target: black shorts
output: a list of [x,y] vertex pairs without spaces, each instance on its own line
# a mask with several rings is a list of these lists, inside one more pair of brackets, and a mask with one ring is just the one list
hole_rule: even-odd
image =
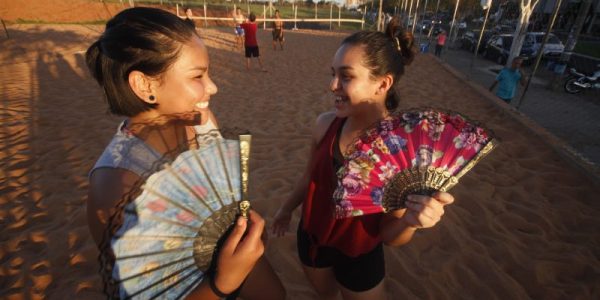
[[302,229],[302,223],[300,223],[297,232],[297,246],[300,260],[305,266],[316,268],[325,268],[332,267],[337,282],[347,289],[356,292],[360,292],[369,290],[375,287],[384,279],[385,273],[385,267],[383,247],[381,243],[370,252],[354,257],[345,256],[341,251],[331,247],[318,247],[314,262],[309,254],[309,250],[312,243],[308,233]]
[[245,57],[249,58],[252,57],[259,57],[259,50],[258,46],[245,46]]
[[284,40],[283,35],[282,29],[273,29],[272,34],[273,41],[280,41],[282,42]]

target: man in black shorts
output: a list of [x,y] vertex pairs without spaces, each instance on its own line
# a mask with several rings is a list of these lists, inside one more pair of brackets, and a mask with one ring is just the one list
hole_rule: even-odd
[[258,44],[256,36],[257,30],[257,24],[255,23],[256,17],[253,12],[249,16],[249,22],[243,23],[242,22],[241,26],[244,30],[245,36],[245,42],[244,44],[245,48],[246,66],[249,71],[250,65],[250,58],[255,56],[258,60],[261,71],[266,72],[262,65],[260,57]]
[[280,17],[280,13],[278,9],[275,12],[275,21],[273,21],[272,25],[273,29],[272,34],[273,40],[272,44],[273,46],[273,50],[276,50],[276,43],[279,42],[280,48],[282,51],[283,49],[284,38],[283,33],[283,22]]

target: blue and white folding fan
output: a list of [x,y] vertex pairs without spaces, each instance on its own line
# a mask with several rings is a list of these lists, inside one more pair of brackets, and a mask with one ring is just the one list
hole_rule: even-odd
[[202,282],[206,276],[219,240],[231,226],[238,215],[246,215],[249,205],[247,200],[248,162],[250,147],[250,135],[241,135],[239,141],[220,138],[200,148],[183,152],[171,164],[165,165],[164,169],[150,176],[142,187],[142,193],[125,206],[123,223],[109,242],[115,259],[112,271],[112,283],[118,286],[118,297],[125,299],[178,299],[183,298]]

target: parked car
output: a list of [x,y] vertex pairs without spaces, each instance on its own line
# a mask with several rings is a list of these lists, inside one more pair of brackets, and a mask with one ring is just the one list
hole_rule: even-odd
[[[550,32],[547,42],[544,47],[543,56],[547,58],[557,58],[561,55],[564,50],[564,46],[558,37],[551,33]],[[529,32],[526,36],[526,42],[533,44],[534,55],[535,57],[538,53],[544,38],[545,34],[544,32]]]
[[502,25],[497,25],[493,27],[492,31],[493,31],[497,34],[514,34],[515,30],[516,32],[516,27],[511,25],[504,24]]
[[[513,36],[509,34],[501,34],[499,35],[495,35],[490,38],[482,55],[486,58],[493,60],[500,64],[506,64],[507,60],[509,56],[513,40]],[[533,44],[529,43],[525,41],[521,49],[519,56],[523,57],[523,62],[524,64],[528,63],[533,56],[534,51],[533,48]]]
[[418,28],[417,26],[417,30],[421,30],[426,34],[428,33],[432,26],[432,21],[428,19],[425,19],[420,22]]
[[[460,38],[461,44],[461,48],[468,51],[473,52],[477,44],[481,30],[469,30]],[[492,32],[486,29],[483,34],[481,42],[478,51],[479,54],[481,54],[485,48],[487,43],[489,39],[492,35]]]

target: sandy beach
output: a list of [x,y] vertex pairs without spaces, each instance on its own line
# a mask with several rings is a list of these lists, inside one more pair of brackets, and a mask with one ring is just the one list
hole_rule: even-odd
[[[431,229],[419,231],[411,243],[402,248],[385,248],[387,268],[386,287],[390,299],[600,299],[600,188],[569,161],[564,159],[540,136],[523,127],[504,106],[449,72],[432,55],[418,55],[402,79],[398,91],[402,98],[401,108],[429,106],[457,111],[486,124],[502,141],[499,147],[471,171],[452,192],[456,199],[439,225]],[[120,119],[109,115],[100,90],[88,74],[83,53],[103,29],[100,25],[8,25],[10,39],[0,38],[0,299],[103,299],[96,246],[88,233],[85,206],[88,183],[87,174],[115,131]],[[232,28],[198,28],[209,49],[212,77],[219,89],[210,105],[222,126],[244,128],[253,134],[251,169],[251,197],[255,207],[269,223],[280,204],[290,193],[306,163],[312,125],[319,114],[332,108],[333,98],[329,88],[331,58],[347,32],[287,31],[285,51],[272,51],[269,31],[259,30],[261,54],[267,73],[259,72],[257,66],[246,72],[242,52],[235,49]],[[266,254],[286,287],[289,299],[314,299],[316,295],[303,275],[295,248],[295,233],[291,232],[283,238],[269,238]],[[292,222],[293,229],[298,224],[298,209]]]

